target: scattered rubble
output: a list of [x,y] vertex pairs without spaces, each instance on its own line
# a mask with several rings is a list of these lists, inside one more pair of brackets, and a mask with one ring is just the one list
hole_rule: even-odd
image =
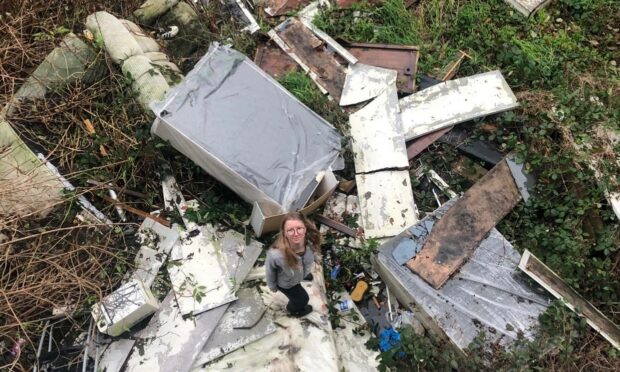
[[[615,347],[620,350],[620,329],[527,250],[522,257],[495,227],[520,201],[532,197],[535,178],[513,154],[504,155],[489,143],[473,138],[468,130],[455,125],[516,108],[520,105],[500,70],[453,79],[467,54],[463,51],[434,78],[421,75],[419,87],[415,85],[420,50],[417,46],[339,42],[312,23],[321,8],[331,6],[330,1],[270,0],[261,5],[269,17],[283,16],[306,6],[268,32],[271,41],[258,46],[254,61],[231,47],[214,42],[186,76],[162,51],[159,43],[138,25],[149,28],[161,19],[187,27],[196,20],[198,6],[175,0],[148,0],[133,13],[137,23],[100,11],[87,16],[86,27],[130,82],[142,108],[155,114],[151,131],[254,207],[244,226],[253,228],[256,237],[278,230],[283,214],[294,210],[308,215],[326,206],[314,216],[324,234],[336,235],[322,265],[315,265],[310,279],[303,282],[314,311],[300,319],[286,316],[284,294],[267,290],[262,266],[263,243],[220,224],[195,222],[198,201],[186,201],[167,164],[161,171],[163,211],[140,210],[118,199],[124,193],[145,199],[149,196],[104,182],[88,180],[109,194],[100,198],[115,206],[101,212],[81,194],[76,199],[97,229],[112,228],[124,239],[132,234],[129,211],[141,218],[133,267],[123,276],[120,286],[92,306],[89,330],[72,341],[86,371],[94,359],[93,371],[161,371],[264,370],[377,371],[379,351],[368,349],[370,322],[382,352],[401,349],[399,328],[409,326],[420,336],[426,332],[452,346],[461,356],[482,331],[490,342],[508,346],[521,337],[535,338],[539,316],[551,305],[543,289],[527,280],[517,267],[574,310]],[[42,154],[35,156],[4,118],[11,108],[32,98],[43,98],[55,84],[89,80],[101,73],[101,66],[91,47],[70,33],[23,85],[0,115],[0,211],[3,216],[43,215],[64,200],[63,191],[77,190]],[[436,171],[422,166],[410,170],[412,160],[437,140],[485,163],[490,172],[478,166],[468,180],[476,183],[460,197]],[[302,69],[325,95],[344,108],[350,126],[341,133],[273,80]],[[426,179],[439,208],[421,215],[414,200],[412,178]],[[230,12],[244,23],[251,34],[262,30],[254,15],[254,2],[226,0]],[[348,250],[369,250],[373,266],[343,267],[338,256]],[[353,156],[355,181],[341,181],[338,174],[345,147]],[[506,1],[529,18],[548,1]],[[43,328],[35,362],[44,360],[43,346],[47,331],[50,346],[54,338],[49,319]],[[326,290],[324,267],[335,284],[347,272],[343,291]],[[614,212],[619,216],[620,194],[603,185]],[[605,177],[601,158],[588,163],[602,185]],[[19,337],[9,352],[18,359],[26,341]],[[70,303],[57,316],[69,317],[76,307]],[[96,132],[88,119],[81,120],[90,136]],[[463,158],[453,165],[456,172],[464,172]],[[118,215],[119,227],[108,216],[113,208]],[[336,1],[344,9],[356,1]],[[379,242],[378,252],[368,249],[371,242]],[[10,238],[0,233],[2,246]]]

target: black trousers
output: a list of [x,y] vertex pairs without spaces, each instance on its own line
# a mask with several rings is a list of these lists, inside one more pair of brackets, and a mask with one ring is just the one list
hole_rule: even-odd
[[277,288],[290,300],[286,307],[290,313],[297,313],[303,311],[305,307],[309,301],[309,297],[306,291],[301,284],[298,284],[288,289],[279,287]]

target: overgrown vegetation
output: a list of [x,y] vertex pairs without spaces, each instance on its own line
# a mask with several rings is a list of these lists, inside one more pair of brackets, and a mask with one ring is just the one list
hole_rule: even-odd
[[[506,153],[515,152],[528,170],[538,175],[538,184],[531,200],[518,206],[497,228],[520,250],[528,248],[614,321],[620,324],[620,232],[617,221],[604,196],[604,187],[618,191],[617,181],[607,176],[598,183],[588,162],[597,158],[606,175],[620,175],[616,158],[620,145],[604,136],[602,128],[620,130],[620,85],[617,66],[620,43],[620,14],[615,0],[557,0],[528,20],[502,0],[427,0],[407,8],[404,0],[387,0],[374,3],[361,2],[348,9],[331,8],[321,13],[315,23],[332,36],[354,41],[418,45],[421,52],[419,74],[436,75],[461,49],[472,57],[464,62],[457,77],[499,68],[518,97],[522,107],[506,114],[462,124]],[[27,102],[9,120],[28,144],[43,152],[95,205],[112,217],[114,209],[100,198],[107,190],[86,184],[89,178],[146,193],[146,198],[123,196],[123,201],[146,211],[163,208],[159,175],[172,171],[187,197],[198,200],[201,208],[187,216],[200,223],[215,222],[241,230],[249,214],[249,206],[175,150],[148,133],[153,118],[143,112],[128,89],[131,81],[109,60],[105,78],[91,85],[76,84],[56,89],[43,100]],[[10,217],[0,222],[0,231],[16,243],[0,246],[2,273],[0,307],[0,340],[9,348],[19,337],[28,340],[20,359],[0,358],[0,368],[30,369],[42,319],[49,317],[54,306],[80,304],[74,325],[77,331],[87,329],[88,307],[115,287],[133,260],[134,241],[122,231],[138,224],[121,225],[102,234],[73,223],[77,209],[73,198],[46,218],[22,220]],[[620,370],[620,359],[616,350],[558,302],[541,319],[541,329],[535,341],[519,340],[512,350],[486,345],[483,335],[470,346],[470,358],[461,359],[447,346],[403,328],[402,348],[381,354],[382,367],[409,370]],[[128,18],[143,0],[119,1],[108,4],[79,0],[69,5],[60,1],[10,1],[0,4],[0,103],[3,107],[26,78],[69,31],[80,34],[86,15],[101,9]],[[167,49],[183,72],[188,72],[213,41],[231,44],[251,57],[259,38],[247,35],[218,2],[212,2],[200,16],[201,22],[183,30]],[[324,97],[304,73],[291,73],[280,79],[281,84],[344,134],[348,120],[337,104]],[[435,169],[458,192],[465,191],[476,180],[455,169],[462,157],[453,147],[437,142],[416,159],[416,164]],[[344,272],[337,280],[327,280],[332,290],[341,290],[359,270],[366,270],[376,245],[371,242],[355,251],[328,237],[324,246],[336,254]],[[422,183],[413,180],[415,200],[422,213],[435,209],[435,200]],[[344,177],[353,177],[351,155],[347,151]],[[87,118],[96,131],[91,134],[86,127]],[[262,19],[262,24],[275,24],[279,21]],[[164,18],[154,28],[168,24]]]

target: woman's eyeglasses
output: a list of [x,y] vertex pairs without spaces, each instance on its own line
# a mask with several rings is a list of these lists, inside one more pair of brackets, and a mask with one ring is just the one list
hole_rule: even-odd
[[306,229],[305,227],[298,227],[296,228],[287,229],[285,232],[285,233],[290,236],[294,235],[296,233],[299,235],[305,233]]

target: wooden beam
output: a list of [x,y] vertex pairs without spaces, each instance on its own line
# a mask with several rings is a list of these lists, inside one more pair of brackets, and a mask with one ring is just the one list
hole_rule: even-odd
[[521,258],[519,265],[520,269],[537,282],[554,296],[564,302],[566,306],[579,315],[586,318],[587,323],[613,345],[616,349],[620,350],[620,328],[589,302],[579,295],[574,289],[569,286],[554,272],[526,249]]
[[315,217],[318,222],[322,224],[332,228],[338,231],[355,238],[357,237],[357,233],[355,229],[349,227],[339,222],[319,214],[318,213]]
[[107,196],[101,197],[106,201],[127,211],[136,215],[140,216],[144,218],[149,218],[169,228],[171,225],[170,221],[157,216],[155,216],[149,213],[130,206],[121,202],[119,202]]

